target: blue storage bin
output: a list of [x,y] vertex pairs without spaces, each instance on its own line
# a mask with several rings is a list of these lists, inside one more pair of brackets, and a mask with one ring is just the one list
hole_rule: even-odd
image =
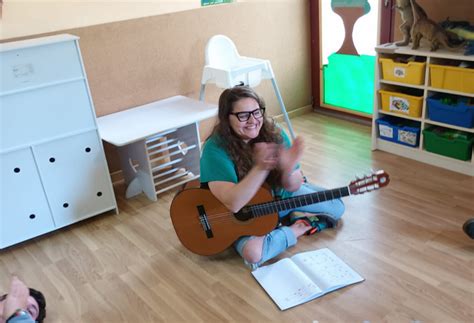
[[378,127],[379,137],[385,140],[412,147],[419,147],[420,129],[420,123],[414,121],[408,120],[403,119],[390,116],[384,116],[376,120]]
[[472,128],[474,125],[474,101],[471,99],[466,97],[443,94],[439,94],[439,93],[427,98],[428,114],[430,120],[441,122],[467,128]]

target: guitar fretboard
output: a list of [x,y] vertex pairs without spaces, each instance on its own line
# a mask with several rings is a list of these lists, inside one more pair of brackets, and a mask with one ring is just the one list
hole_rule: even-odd
[[348,187],[343,187],[334,189],[318,192],[292,197],[286,199],[273,201],[254,205],[248,207],[247,211],[251,211],[252,217],[257,217],[290,209],[297,208],[330,200],[336,199],[350,195],[350,191]]

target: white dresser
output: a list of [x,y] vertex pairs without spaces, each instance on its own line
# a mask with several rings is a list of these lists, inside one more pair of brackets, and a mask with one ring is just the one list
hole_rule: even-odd
[[1,79],[0,90],[0,249],[110,210],[118,210],[101,141],[98,133],[95,114],[78,44],[78,37],[70,35],[58,35],[49,37],[0,44]]

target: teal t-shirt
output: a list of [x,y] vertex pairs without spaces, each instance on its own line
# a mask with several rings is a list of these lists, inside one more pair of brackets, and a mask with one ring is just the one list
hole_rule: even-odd
[[[235,183],[239,181],[235,165],[227,151],[220,144],[221,139],[218,135],[214,134],[205,142],[200,161],[200,179],[201,183],[207,183],[213,181],[223,181]],[[274,188],[274,195],[278,195],[282,198],[290,197],[292,193],[280,188],[277,192]],[[291,147],[291,143],[287,135],[283,129],[281,129],[281,135],[283,139],[283,145],[287,148]]]

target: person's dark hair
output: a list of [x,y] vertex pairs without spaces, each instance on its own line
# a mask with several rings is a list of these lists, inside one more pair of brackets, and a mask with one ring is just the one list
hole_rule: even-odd
[[36,319],[36,322],[41,323],[43,323],[43,321],[46,316],[46,301],[44,295],[39,291],[32,288],[29,288],[29,290],[30,296],[34,298],[38,304],[39,309],[38,316]]
[[[284,141],[278,128],[272,120],[265,117],[262,120],[262,126],[258,136],[245,144],[240,137],[234,132],[230,124],[229,116],[233,111],[233,104],[243,98],[252,98],[257,102],[260,108],[266,109],[264,100],[251,88],[247,86],[235,86],[235,87],[224,90],[220,96],[218,106],[218,117],[219,121],[213,130],[213,134],[218,134],[220,138],[225,138],[220,144],[227,150],[237,169],[239,179],[241,179],[249,172],[253,165],[253,155],[252,151],[255,143],[262,142],[272,142],[280,144]],[[277,170],[272,170],[267,179],[267,183],[273,186],[281,186],[281,171]]]

